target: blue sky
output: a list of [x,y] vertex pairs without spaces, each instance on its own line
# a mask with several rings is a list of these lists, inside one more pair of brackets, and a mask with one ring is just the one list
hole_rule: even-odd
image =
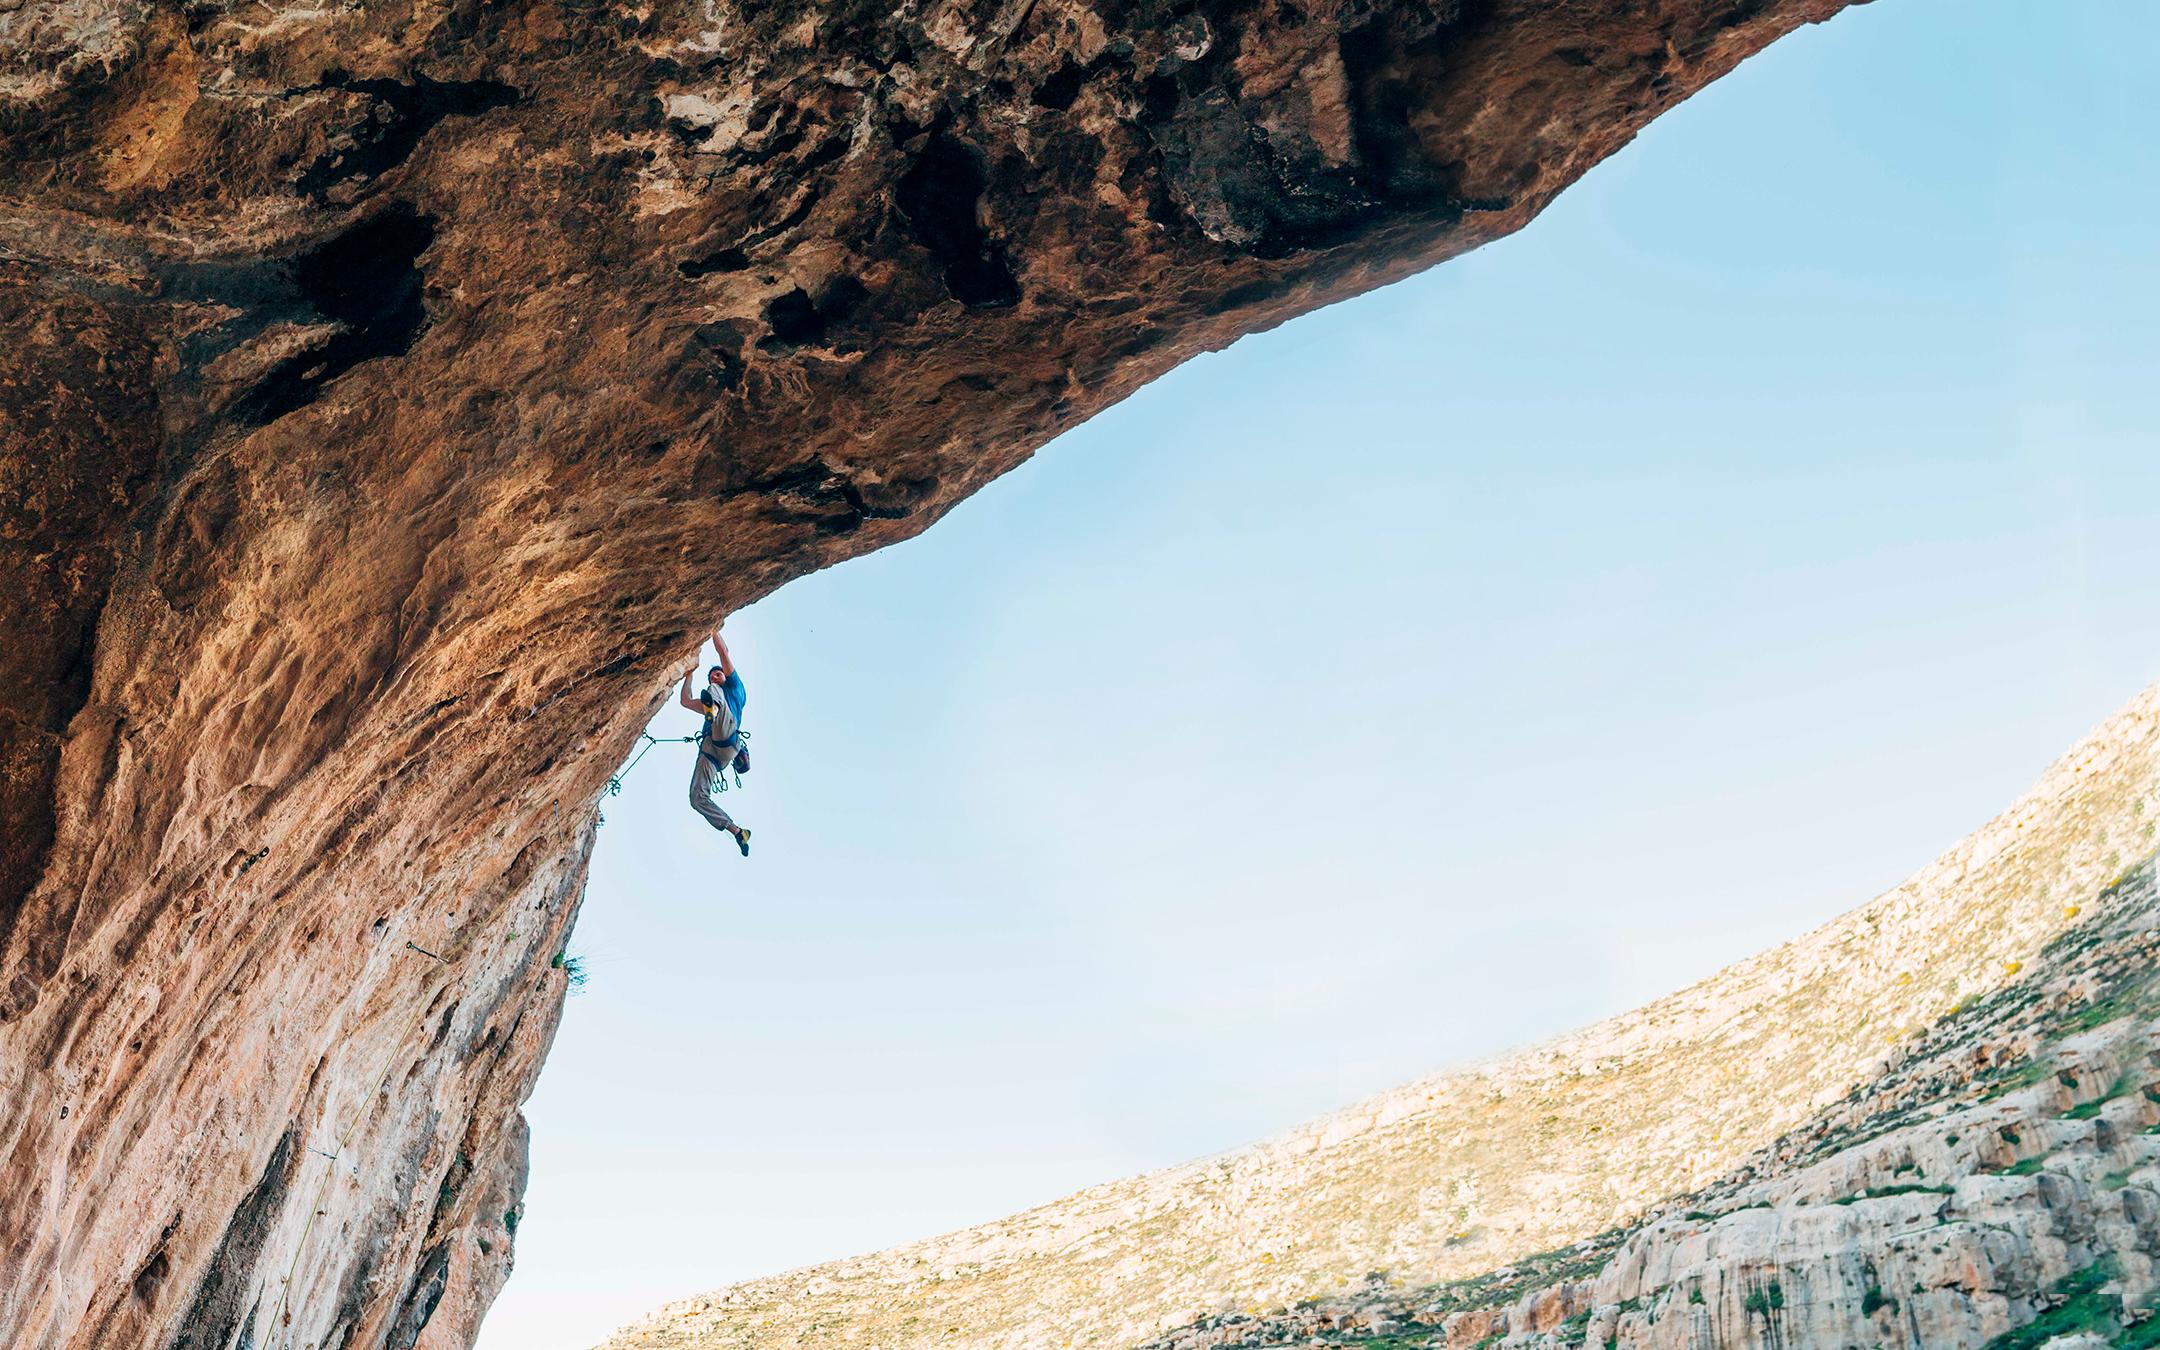
[[1374,1090],[1619,1011],[1819,922],[1893,883],[2016,796],[2055,754],[2160,672],[2160,178],[2149,76],[2160,11],[2138,1],[1899,0],[1797,35],[1661,121],[1510,241],[1195,362],[1054,444],[913,543],[802,580],[730,621],[758,769],[725,804],[757,832],[749,862],[687,810],[687,750],[657,749],[612,801],[575,942],[591,967],[531,1106],[535,1163],[515,1274],[480,1338],[483,1350],[583,1348],[661,1300],[986,1219],[1119,1175],[1243,1144]]

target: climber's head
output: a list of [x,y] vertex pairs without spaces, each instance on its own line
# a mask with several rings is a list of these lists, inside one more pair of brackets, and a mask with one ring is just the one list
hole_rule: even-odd
[[719,665],[713,665],[708,670],[708,679],[711,684],[716,687],[724,681],[724,668]]

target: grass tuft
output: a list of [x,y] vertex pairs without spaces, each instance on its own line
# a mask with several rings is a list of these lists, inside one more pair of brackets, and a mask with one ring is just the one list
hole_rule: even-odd
[[551,967],[562,970],[565,974],[567,990],[573,994],[580,992],[585,988],[589,974],[583,955],[571,955],[565,951],[557,954],[551,961]]
[[[2119,1273],[2113,1259],[2103,1259],[2056,1282],[2048,1292],[2061,1302],[2039,1313],[2033,1321],[1987,1343],[1982,1350],[2037,1350],[2056,1338],[2086,1333],[2098,1334],[2115,1346],[2135,1343],[2123,1339],[2121,1299],[2102,1290]],[[2130,1330],[2130,1335],[2140,1334],[2149,1323]]]

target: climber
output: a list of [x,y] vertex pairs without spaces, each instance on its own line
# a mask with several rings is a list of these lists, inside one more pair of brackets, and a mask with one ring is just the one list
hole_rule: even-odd
[[698,751],[688,794],[693,808],[717,829],[733,835],[744,857],[749,855],[751,831],[735,823],[713,798],[723,770],[731,766],[739,776],[750,768],[740,720],[746,696],[743,681],[735,669],[719,627],[712,636],[720,661],[708,669],[709,686],[694,697],[691,692],[694,664],[685,671],[679,701],[682,707],[703,714],[705,721],[698,740]]

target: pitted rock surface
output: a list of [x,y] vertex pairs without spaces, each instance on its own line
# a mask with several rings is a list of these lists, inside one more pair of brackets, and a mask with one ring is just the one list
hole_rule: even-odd
[[1659,113],[1839,0],[913,0],[894,6],[717,0],[392,0],[364,5],[271,0],[0,2],[0,947],[0,1344],[25,1347],[463,1346],[510,1264],[524,1147],[518,1112],[555,1027],[564,974],[551,966],[578,904],[598,793],[704,627],[790,578],[910,535],[1043,442],[1193,354],[1508,233]]

